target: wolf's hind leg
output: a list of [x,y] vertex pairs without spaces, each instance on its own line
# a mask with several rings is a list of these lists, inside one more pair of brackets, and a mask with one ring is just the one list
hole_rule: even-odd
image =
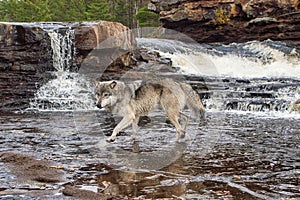
[[177,133],[176,141],[177,143],[180,139],[185,137],[185,132],[181,127],[178,120],[178,116],[174,115],[170,115],[170,116],[168,115],[169,118],[172,123],[175,126]]
[[185,140],[190,140],[190,138],[189,134],[186,133],[186,128],[189,122],[190,117],[187,115],[181,112],[179,113],[181,118],[185,121],[183,127],[184,132],[185,130]]
[[175,110],[173,106],[172,107],[168,106],[167,107],[163,106],[164,109],[168,117],[171,122],[175,127],[177,132],[176,142],[177,142],[182,138],[184,138],[185,134],[185,130],[183,129],[182,128],[178,120],[179,118],[179,113],[177,108],[175,106]]
[[185,121],[184,123],[183,130],[186,130],[186,128],[189,122],[189,116],[181,112],[179,113],[181,118]]
[[181,139],[179,138],[184,138],[185,134],[185,132],[182,128],[178,120],[179,119],[180,111],[180,105],[178,101],[178,99],[175,94],[168,90],[164,90],[161,96],[161,104],[167,115],[172,124],[175,126],[177,133],[176,141],[178,142]]

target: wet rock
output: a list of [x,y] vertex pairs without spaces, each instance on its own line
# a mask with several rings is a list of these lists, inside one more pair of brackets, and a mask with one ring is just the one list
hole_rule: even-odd
[[81,23],[75,30],[75,44],[76,48],[79,53],[79,58],[85,58],[85,56],[93,50],[102,49],[102,50],[109,49],[126,49],[124,50],[130,49],[135,46],[135,40],[128,27],[125,26],[117,22],[100,21],[98,22]]
[[11,152],[2,152],[0,155],[0,162],[6,163],[10,168],[14,174],[15,174],[22,180],[31,180],[46,183],[52,183],[59,182],[63,181],[64,177],[64,172],[58,169],[52,168],[49,161],[43,160],[38,160],[32,157],[22,154],[15,153]]
[[[120,49],[107,49],[104,51],[99,51],[99,49],[95,49],[88,55],[83,63],[83,67],[80,69],[80,73],[84,74],[93,79],[96,79],[100,81],[106,81],[114,79],[118,80],[122,78],[134,80],[148,79],[155,78],[152,72],[171,72],[175,73],[177,71],[172,67],[172,63],[171,59],[163,57],[157,52],[153,51],[143,48],[138,48],[133,50],[129,49],[128,50]],[[101,61],[98,59],[101,58]]]
[[0,109],[2,112],[7,111],[23,109],[27,108],[29,105],[30,98],[32,98],[35,92],[40,85],[48,78],[46,73],[42,75],[32,71],[14,71],[10,70],[2,71],[0,69],[0,100],[1,98],[0,105]]
[[48,75],[46,71],[54,70],[51,59],[51,47],[48,34],[41,28],[36,26],[32,26],[32,24],[10,23],[0,23],[0,97],[1,101],[0,106],[0,110],[22,109],[28,106],[29,98],[33,96],[35,91],[40,84],[42,84],[42,80],[46,81]]
[[133,68],[136,66],[137,66],[137,60],[133,57],[133,53],[131,52],[126,52],[119,57],[114,60],[113,61],[107,68],[106,70],[107,72],[116,73],[124,73]]
[[39,27],[33,27],[29,24],[0,23],[0,65],[2,70],[23,71],[44,71],[51,67],[52,63],[49,59],[49,52],[51,51],[51,47],[49,44],[49,37],[47,33]]
[[115,196],[107,195],[99,193],[94,193],[96,192],[86,190],[82,190],[76,187],[70,186],[66,186],[64,190],[62,191],[64,195],[73,197],[77,199],[85,199],[105,200],[107,199],[114,200],[123,199]]
[[160,15],[160,20],[165,28],[173,29],[189,36],[197,41],[202,43],[219,42],[224,43],[239,42],[243,42],[251,40],[264,40],[268,39],[290,41],[300,43],[300,28],[299,21],[300,17],[299,8],[300,2],[295,0],[290,1],[268,0],[242,0],[238,1],[232,0],[213,1],[171,0],[164,1],[156,0],[152,0],[149,7]]
[[261,18],[256,18],[250,21],[249,20],[248,26],[253,25],[262,25],[274,23],[278,23],[278,20],[274,19],[276,18],[267,17],[263,17]]
[[[88,49],[92,50],[92,49],[97,47],[104,48],[120,47],[122,49],[127,49],[132,47],[135,45],[135,41],[131,32],[129,28],[117,22],[100,21],[98,22],[87,23],[83,23],[75,30],[76,40],[76,49]],[[86,34],[88,32],[96,37],[88,37]],[[114,42],[112,43],[106,43],[108,42]],[[104,46],[108,44],[110,46]]]

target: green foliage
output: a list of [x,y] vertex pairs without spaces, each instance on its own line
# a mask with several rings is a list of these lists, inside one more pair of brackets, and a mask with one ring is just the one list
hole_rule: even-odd
[[0,21],[12,21],[27,22],[50,21],[86,21],[103,20],[118,21],[131,28],[136,27],[137,23],[134,17],[138,8],[143,6],[148,2],[145,0],[0,0]]
[[30,0],[32,1],[20,1],[20,5],[18,6],[18,10],[16,13],[18,14],[17,18],[20,19],[23,17],[24,21],[47,21],[51,19],[51,13],[47,12],[49,11],[48,4],[48,0],[44,1],[34,0]]
[[92,3],[88,4],[85,12],[86,20],[92,21],[95,20],[113,20],[114,18],[110,13],[110,6],[108,2],[104,0],[100,0],[96,2],[90,2]]
[[[0,21],[10,21],[27,22],[50,21],[57,21],[60,16],[63,21],[67,21],[68,17],[67,0],[11,0],[0,1]],[[72,0],[70,2],[72,6]]]
[[138,10],[138,12],[135,16],[139,23],[139,26],[142,27],[155,27],[159,26],[159,18],[158,14],[155,13],[151,11],[145,6]]
[[48,11],[49,11],[48,4],[48,0],[44,1],[34,0],[27,1],[11,0],[4,0],[0,2],[0,20],[3,21],[22,21],[20,22],[27,21],[45,21],[49,20],[51,15]]
[[13,14],[16,10],[18,6],[18,0],[4,0],[0,2],[0,21],[14,21],[14,17]]
[[129,7],[130,6],[126,4],[125,0],[117,0],[115,3],[114,12],[116,21],[120,22],[125,25],[128,26],[130,26],[129,17],[129,12],[128,14]]

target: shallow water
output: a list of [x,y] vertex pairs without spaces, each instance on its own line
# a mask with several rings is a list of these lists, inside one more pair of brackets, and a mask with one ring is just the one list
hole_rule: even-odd
[[[210,199],[275,199],[300,198],[299,180],[300,176],[299,125],[299,117],[286,117],[263,114],[229,111],[223,112],[207,111],[207,122],[199,124],[192,121],[187,130],[192,140],[187,142],[175,143],[175,131],[171,125],[165,122],[165,118],[160,110],[151,114],[151,121],[140,128],[138,140],[134,143],[125,141],[129,136],[130,129],[118,137],[115,143],[105,143],[106,134],[110,132],[114,125],[113,118],[101,110],[82,112],[65,112],[25,113],[1,115],[0,126],[1,135],[0,142],[1,151],[10,151],[32,155],[37,158],[51,160],[64,167],[67,179],[63,184],[71,184],[84,189],[124,196],[147,198],[167,198]],[[3,164],[0,168],[5,169],[0,176],[1,190],[5,191],[20,186],[16,177],[15,178]],[[14,194],[14,198],[32,198],[32,194],[28,195],[24,192]],[[47,190],[53,190],[63,186],[54,184]],[[40,194],[34,197],[45,196],[47,194]],[[10,197],[4,194],[3,198]]]

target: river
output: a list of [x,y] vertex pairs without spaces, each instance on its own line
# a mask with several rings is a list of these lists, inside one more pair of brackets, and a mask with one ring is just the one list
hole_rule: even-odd
[[185,142],[175,143],[175,131],[161,110],[155,110],[139,130],[138,139],[134,143],[126,141],[130,134],[130,129],[126,129],[114,143],[106,143],[106,139],[120,118],[112,116],[105,111],[97,109],[94,104],[93,83],[83,74],[58,70],[57,79],[52,80],[42,86],[31,103],[31,108],[13,113],[0,113],[0,144],[1,152],[16,152],[51,161],[62,168],[65,174],[64,181],[42,185],[36,182],[22,181],[4,164],[0,162],[0,197],[4,199],[30,199],[47,198],[66,199],[61,190],[64,186],[69,185],[94,192],[111,194],[129,198],[154,199],[162,198],[175,199],[300,199],[299,181],[300,175],[300,113],[290,112],[290,105],[300,97],[300,72],[299,47],[279,42],[269,41],[226,45],[188,44],[174,40],[141,38],[137,41],[140,47],[159,52],[161,56],[172,62],[172,67],[176,72],[170,75],[190,84],[197,90],[206,108],[206,120],[201,122],[192,120],[186,129],[192,140]]

